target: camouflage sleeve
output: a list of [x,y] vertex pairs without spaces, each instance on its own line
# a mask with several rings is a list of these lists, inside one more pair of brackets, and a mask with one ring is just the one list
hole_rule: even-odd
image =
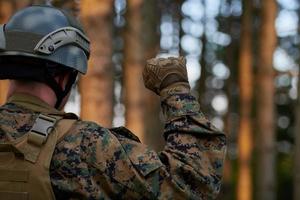
[[166,118],[165,137],[167,142],[163,151],[157,153],[134,139],[125,134],[121,134],[101,127],[94,123],[78,122],[64,140],[57,145],[52,160],[50,172],[52,185],[57,199],[173,199],[208,199],[215,196],[220,188],[223,160],[225,149],[225,136],[210,124],[199,110],[199,106],[195,98],[187,93],[171,95],[162,100],[162,108]]
[[[124,137],[117,136],[125,151],[133,167],[134,175],[130,179],[134,182],[124,181],[125,186],[130,182],[132,189],[142,194],[144,199],[208,199],[216,197],[220,189],[222,174],[222,170],[226,145],[224,134],[217,130],[204,116],[200,111],[198,101],[189,93],[183,92],[177,92],[162,98],[162,109],[166,119],[165,130],[164,135],[166,139],[166,145],[163,151],[157,153],[150,149],[146,146]],[[132,200],[132,197],[127,198]]]
[[[166,139],[166,145],[163,151],[157,153],[142,144],[138,143],[131,139],[117,135],[118,139],[122,146],[130,162],[129,167],[121,174],[121,178],[117,178],[119,182],[136,192],[144,199],[208,199],[216,197],[220,189],[222,174],[222,170],[226,145],[224,134],[217,130],[204,116],[199,109],[199,105],[196,99],[188,93],[176,93],[162,99],[162,106],[163,112],[166,118],[166,122],[164,135]],[[129,194],[125,199],[138,199],[129,193],[123,193],[124,197]],[[113,170],[116,178],[116,170],[118,167],[117,164]],[[120,172],[124,167],[119,166]]]
[[[172,180],[181,191],[185,199],[204,199],[216,197],[220,189],[226,145],[226,139],[224,134],[218,130],[208,121],[200,110],[199,104],[195,97],[186,92],[177,92],[162,99],[162,109],[166,120],[164,136],[165,136],[167,144],[163,151],[159,153],[161,160],[168,171]],[[169,191],[173,188],[171,184],[161,188],[161,191]],[[174,195],[180,195],[175,192]]]

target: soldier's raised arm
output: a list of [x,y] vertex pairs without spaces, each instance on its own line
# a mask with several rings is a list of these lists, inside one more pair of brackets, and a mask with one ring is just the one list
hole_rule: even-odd
[[162,58],[152,59],[147,62],[143,75],[145,86],[156,93],[161,96],[161,103],[163,112],[166,120],[164,135],[167,143],[163,151],[159,153],[159,157],[164,166],[162,167],[166,172],[165,180],[161,181],[158,196],[164,199],[168,199],[170,194],[174,198],[191,199],[205,199],[208,197],[215,197],[220,190],[222,175],[222,170],[226,146],[225,135],[214,127],[205,117],[201,111],[197,100],[190,92],[190,87],[188,81],[186,67],[186,60],[182,57],[178,58]]
[[83,144],[89,143],[88,156],[91,166],[95,167],[99,173],[95,173],[92,179],[95,183],[99,183],[102,191],[104,191],[101,195],[107,195],[113,199],[210,199],[216,197],[220,189],[221,184],[223,164],[226,146],[225,135],[214,127],[204,116],[200,110],[199,105],[195,97],[191,95],[186,71],[185,58],[171,58],[165,59],[159,58],[148,61],[143,74],[146,87],[161,96],[161,101],[162,109],[166,119],[164,135],[166,141],[166,145],[162,151],[158,153],[152,150],[145,145],[140,143],[136,137],[125,128],[116,128],[109,131],[106,129],[95,130],[96,125],[81,130],[81,131],[92,132]]

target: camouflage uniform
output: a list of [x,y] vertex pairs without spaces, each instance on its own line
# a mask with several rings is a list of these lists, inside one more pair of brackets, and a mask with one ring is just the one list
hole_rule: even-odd
[[[174,92],[163,95],[161,102],[162,109],[166,119],[164,135],[167,144],[162,151],[157,153],[139,142],[138,138],[125,128],[106,129],[92,122],[78,120],[72,127],[65,138],[57,144],[51,161],[50,172],[50,177],[53,190],[57,199],[209,199],[216,196],[220,189],[224,156],[226,147],[225,135],[213,127],[200,111],[198,101],[188,92]],[[8,102],[0,108],[0,143],[13,141],[28,133],[39,113],[58,115],[66,114],[53,108],[35,97],[22,94],[16,94],[10,98]]]

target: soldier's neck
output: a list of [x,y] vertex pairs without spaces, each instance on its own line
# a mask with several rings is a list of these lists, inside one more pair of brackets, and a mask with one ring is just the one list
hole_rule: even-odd
[[56,100],[56,96],[54,92],[50,87],[43,83],[36,82],[32,82],[20,81],[12,80],[10,81],[9,82],[9,86],[7,95],[7,99],[16,93],[22,93],[31,95],[36,97],[40,99],[48,104],[53,107],[55,106]]

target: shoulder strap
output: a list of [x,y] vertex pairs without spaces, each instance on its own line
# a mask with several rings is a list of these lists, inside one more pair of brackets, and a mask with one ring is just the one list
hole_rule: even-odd
[[41,153],[41,156],[44,161],[39,161],[43,163],[44,163],[46,168],[49,169],[49,167],[52,157],[56,144],[58,144],[70,131],[72,127],[75,123],[78,120],[76,119],[61,119],[57,124],[55,127],[55,132],[56,136],[53,141],[49,141],[51,142],[46,149],[43,149]]
[[23,140],[24,141],[16,145],[17,148],[24,153],[24,155],[25,159],[35,164],[39,156],[40,152],[48,138],[49,134],[57,136],[55,125],[56,127],[56,122],[60,120],[62,118],[60,117],[54,117],[47,115],[39,114],[39,115],[35,121],[35,122],[31,129],[27,135],[27,139]]
[[68,134],[74,124],[78,121],[79,121],[79,117],[76,114],[72,113],[65,113],[63,116],[63,117],[58,123],[56,127],[57,131],[58,131],[58,135],[57,142],[58,144],[64,138],[66,134]]
[[58,131],[58,135],[57,142],[58,143],[63,140],[63,139],[68,132],[69,134],[69,132],[74,124],[75,124],[76,121],[77,123],[77,119],[61,119],[58,123],[56,127],[57,131]]
[[48,138],[49,133],[50,134],[55,134],[55,140],[54,145],[63,138],[71,127],[77,120],[78,119],[62,119],[62,116],[53,116],[40,114],[36,120],[32,128],[29,132],[28,135],[27,140],[19,145],[18,146],[19,149],[24,153],[25,159],[33,163],[35,163],[37,160],[39,156],[40,152]]

